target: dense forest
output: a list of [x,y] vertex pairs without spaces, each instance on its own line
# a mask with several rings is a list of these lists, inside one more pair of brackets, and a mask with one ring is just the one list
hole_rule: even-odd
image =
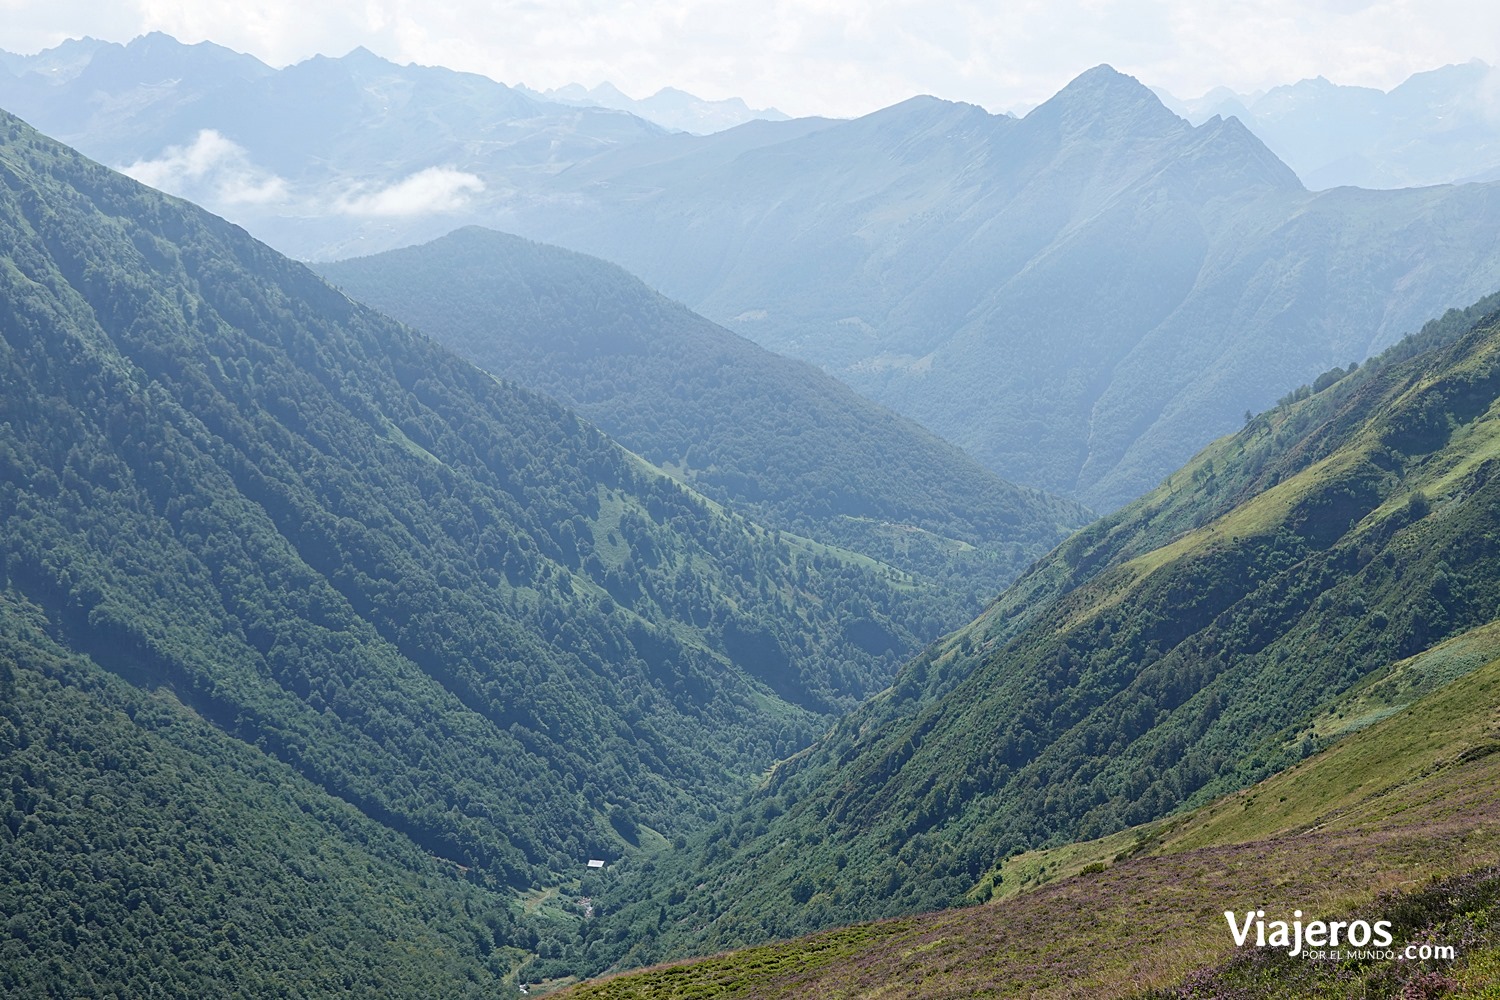
[[0,751],[6,785],[0,791],[0,910],[0,992],[8,996],[135,997],[362,995],[374,997],[519,995],[498,986],[534,942],[535,931],[521,928],[508,898],[466,881],[462,869],[437,859],[273,759],[209,726],[165,689],[142,691],[55,643],[44,611],[10,595],[0,599]]
[[[162,817],[195,802],[258,759],[257,781],[294,780],[319,816],[338,806],[404,844],[392,865],[427,857],[499,897],[574,885],[585,861],[667,848],[715,817],[769,765],[809,742],[834,713],[884,686],[905,653],[940,626],[903,570],[746,519],[660,473],[555,403],[478,370],[416,333],[354,302],[229,224],[86,161],[8,116],[0,119],[0,522],[0,616],[14,637],[7,662],[15,694],[3,767],[12,792],[6,884],[29,885],[37,857],[75,837],[97,907],[52,914],[55,895],[21,893],[0,948],[26,942],[32,924],[54,935],[81,934],[131,899],[132,886],[109,873],[114,839],[95,835],[116,808],[147,808],[98,794],[99,772],[141,770],[147,805],[162,785],[131,746],[156,745],[158,706],[194,721],[170,758],[186,765],[196,746],[214,746]],[[481,976],[498,946],[537,947],[537,916],[517,932],[494,899],[476,901],[473,920],[496,922],[474,962],[452,972]],[[78,983],[127,957],[115,935],[90,954],[39,965],[51,982]],[[188,898],[192,870],[160,857],[161,893]],[[148,827],[136,847],[154,851],[173,823]],[[256,927],[297,926],[272,916],[288,897],[264,910]],[[562,913],[555,936],[571,938],[577,918]]]
[[582,414],[623,444],[703,493],[766,524],[861,553],[912,574],[919,584],[906,599],[938,606],[947,631],[969,620],[1023,569],[1089,516],[1071,502],[1006,483],[955,448],[909,421],[856,395],[846,385],[806,364],[775,355],[653,292],[619,267],[570,251],[472,227],[420,246],[315,267],[351,295],[421,330],[488,370],[542,391]]

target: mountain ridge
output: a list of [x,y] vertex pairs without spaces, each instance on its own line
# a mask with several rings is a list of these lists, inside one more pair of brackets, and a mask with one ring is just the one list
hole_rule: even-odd
[[1494,181],[1500,168],[1500,134],[1496,130],[1491,105],[1496,71],[1479,59],[1414,73],[1390,90],[1336,84],[1321,76],[1243,96],[1221,87],[1195,100],[1185,101],[1163,94],[1170,107],[1196,123],[1214,114],[1238,116],[1292,166],[1313,190],[1349,185],[1384,189],[1452,183]]
[[[1101,68],[1093,83],[1125,96],[1160,126],[1120,142],[1091,138],[1111,116],[1083,117],[1070,134],[1065,112],[1092,84],[1017,121],[919,102],[745,153],[673,189],[653,189],[645,176],[610,220],[597,207],[569,222],[535,212],[505,228],[618,261],[671,295],[771,349],[812,361],[968,450],[1004,478],[1061,492],[1106,509],[1131,497],[1190,455],[1182,445],[1208,424],[1222,430],[1333,364],[1360,359],[1449,305],[1479,296],[1500,277],[1493,255],[1478,243],[1476,221],[1495,209],[1492,190],[1396,192],[1356,197],[1311,193],[1248,132],[1226,120],[1194,128],[1172,116],[1140,84]],[[1395,260],[1367,248],[1391,237],[1410,244],[1396,253],[1422,253],[1416,234],[1437,201],[1456,223],[1442,236],[1450,277],[1393,274]],[[1361,275],[1358,290],[1327,283],[1332,271]],[[881,120],[913,119],[906,132],[881,135]],[[1384,317],[1373,326],[1352,319],[1375,304]],[[1166,382],[1138,374],[1164,366],[1174,372]],[[607,155],[589,169],[590,180],[606,178]],[[1428,303],[1389,290],[1403,280]],[[734,233],[732,257],[719,249],[725,231]],[[672,240],[640,239],[670,225]],[[1206,377],[1216,384],[1209,396],[1192,390]],[[984,385],[986,371],[1000,373],[1001,383]]]
[[804,363],[781,358],[657,295],[613,264],[471,226],[423,246],[319,266],[320,272],[344,290],[445,343],[482,367],[545,392],[592,420],[614,438],[703,493],[768,525],[861,553],[912,575],[918,589],[934,588],[949,609],[947,628],[966,620],[1030,561],[1062,538],[1061,526],[1081,524],[1087,516],[1077,507],[1004,482],[928,432],[858,397],[848,387]]
[[517,88],[540,99],[563,104],[593,105],[629,112],[665,128],[699,134],[710,134],[758,120],[773,121],[789,120],[787,116],[774,108],[752,109],[739,96],[717,100],[707,100],[673,87],[664,87],[644,99],[633,99],[607,81],[591,89],[575,83],[541,92],[518,84]]

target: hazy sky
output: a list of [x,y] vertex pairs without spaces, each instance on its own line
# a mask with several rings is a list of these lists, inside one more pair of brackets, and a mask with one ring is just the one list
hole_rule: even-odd
[[1221,84],[1243,92],[1321,74],[1336,82],[1390,88],[1413,72],[1474,58],[1500,64],[1500,4],[1463,0],[1040,0],[931,3],[906,0],[626,0],[614,4],[585,0],[255,0],[0,0],[0,49],[30,53],[82,34],[120,42],[154,29],[187,41],[213,40],[278,66],[363,45],[390,59],[448,66],[542,89],[574,81],[592,85],[607,79],[637,98],[670,84],[710,98],[741,96],[757,107],[773,105],[791,114],[857,115],[922,92],[1005,111],[1040,103],[1081,71],[1102,62],[1186,98]]

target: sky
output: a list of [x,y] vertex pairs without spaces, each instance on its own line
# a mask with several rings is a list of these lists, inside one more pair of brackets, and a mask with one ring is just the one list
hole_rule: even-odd
[[282,67],[319,53],[339,57],[360,44],[393,61],[446,66],[540,89],[608,80],[637,99],[670,85],[711,99],[739,96],[756,108],[773,106],[791,115],[856,116],[921,93],[973,103],[995,111],[1022,111],[1046,99],[1081,72],[1102,62],[1184,99],[1221,85],[1245,94],[1320,74],[1337,83],[1390,89],[1415,72],[1476,58],[1500,65],[1500,4],[1462,0],[967,0],[938,4],[908,0],[627,0],[319,0],[13,0],[0,0],[0,49],[28,54],[83,34],[118,42],[158,29],[187,42],[210,40]]

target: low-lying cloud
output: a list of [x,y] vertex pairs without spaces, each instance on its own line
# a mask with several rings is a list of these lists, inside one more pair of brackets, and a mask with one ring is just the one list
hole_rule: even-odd
[[338,202],[338,210],[351,215],[380,216],[409,216],[457,211],[466,206],[470,196],[486,189],[483,181],[474,174],[445,167],[430,167],[373,192],[348,195]]
[[222,205],[263,205],[284,202],[288,195],[288,186],[284,179],[253,164],[246,150],[214,129],[203,129],[191,144],[168,147],[159,158],[138,161],[120,168],[122,172],[141,182],[171,194]]

